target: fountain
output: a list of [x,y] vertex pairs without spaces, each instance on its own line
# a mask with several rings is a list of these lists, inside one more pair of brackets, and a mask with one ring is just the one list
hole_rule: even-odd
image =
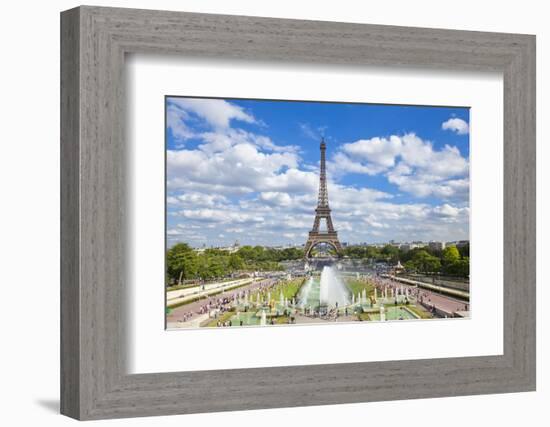
[[320,299],[321,303],[326,305],[329,307],[344,306],[349,304],[349,294],[347,288],[337,274],[333,267],[325,266],[321,274],[320,283]]
[[285,301],[284,296],[282,290],[280,292],[279,304],[282,306],[285,306]]
[[380,321],[384,321],[386,320],[385,317],[385,309],[383,305],[380,305]]
[[260,324],[261,326],[265,326],[267,324],[266,317],[266,311],[264,310],[263,309],[261,315]]
[[303,308],[305,307],[307,303],[311,293],[313,285],[313,279],[311,276],[302,287],[299,294],[300,307]]

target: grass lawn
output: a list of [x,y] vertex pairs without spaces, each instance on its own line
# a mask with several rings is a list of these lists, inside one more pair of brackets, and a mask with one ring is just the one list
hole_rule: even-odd
[[407,305],[406,307],[411,311],[417,315],[422,319],[430,319],[434,317],[428,312],[417,306],[411,305]]
[[166,288],[166,291],[172,291],[184,289],[199,286],[204,284],[207,285],[213,283],[224,283],[226,282],[240,280],[239,278],[225,278],[221,279],[213,280],[206,282],[196,282],[188,284],[182,285],[178,285],[170,286]]
[[305,280],[304,278],[297,278],[289,281],[285,281],[271,289],[271,297],[277,301],[279,300],[281,291],[282,290],[284,298],[290,300],[295,297],[298,293]]
[[222,323],[228,320],[233,316],[235,315],[235,311],[229,311],[225,312],[220,316],[216,319],[211,319],[213,320],[206,324],[206,327],[217,327],[217,322],[219,321]]
[[363,291],[363,289],[366,289],[367,295],[371,295],[374,291],[374,287],[370,282],[366,280],[350,279],[346,279],[345,281],[346,285],[350,291],[354,294],[352,295],[357,295],[358,293]]
[[194,287],[199,285],[197,283],[193,283],[193,284],[184,285],[180,285],[170,286],[166,288],[166,292],[173,291],[189,288]]
[[357,314],[357,319],[360,321],[369,321],[371,320],[368,314],[369,313],[364,312],[362,313]]
[[[395,305],[393,304],[384,304],[385,308],[386,308],[387,312],[391,309],[400,307],[404,307],[412,312],[417,315],[421,319],[430,319],[434,317],[426,311],[411,304],[408,305],[404,304]],[[361,313],[356,315],[358,320],[363,321],[369,321],[373,320],[369,315],[370,311]],[[371,313],[378,314],[378,311]]]
[[[207,295],[198,296],[190,299],[173,304],[170,304],[168,308],[173,309],[198,301],[199,300],[206,300],[211,297],[221,294],[224,290],[221,290],[214,292]],[[252,280],[251,281],[241,284],[243,285],[236,286],[230,289],[225,290],[225,291],[226,292],[230,292],[251,284]]]
[[274,319],[275,324],[287,324],[288,322],[288,316],[279,316],[274,318],[275,320]]

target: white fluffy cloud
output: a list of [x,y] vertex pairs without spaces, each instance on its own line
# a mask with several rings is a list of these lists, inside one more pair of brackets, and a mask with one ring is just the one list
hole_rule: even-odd
[[454,132],[460,135],[464,135],[469,133],[469,124],[465,121],[459,118],[454,117],[447,120],[447,121],[443,122],[441,126],[443,130],[449,130]]
[[469,215],[469,207],[459,207],[453,206],[449,204],[442,204],[444,205],[434,207],[432,210],[433,214],[438,217],[443,218],[451,222],[455,221],[462,216]]
[[179,214],[181,217],[202,222],[209,222],[230,224],[260,223],[264,221],[264,217],[252,213],[240,212],[232,210],[227,210],[203,208],[201,209],[188,209],[182,210]]
[[[194,197],[183,198],[187,200],[197,200],[196,207],[191,204],[176,212],[175,220],[185,225],[185,231],[169,237],[176,241],[185,237],[194,245],[204,241],[202,234],[193,239],[189,236],[200,231],[214,237],[223,231],[226,245],[236,240],[249,244],[304,243],[308,232],[312,227],[316,202],[316,194],[271,191],[258,193],[247,198],[232,200],[217,199],[213,201]],[[469,209],[465,206],[448,203],[434,206],[424,203],[394,203],[391,195],[366,188],[358,189],[330,183],[329,188],[333,221],[342,241],[350,242],[400,240],[449,240],[451,236],[467,237]],[[206,204],[215,203],[210,206],[204,207],[200,203]]]
[[193,192],[189,192],[179,195],[173,195],[167,197],[167,203],[170,205],[182,207],[185,206],[193,206],[208,207],[219,206],[223,204],[228,202],[228,200],[225,196],[216,194],[209,194]]
[[287,193],[281,192],[262,192],[258,198],[269,205],[281,206],[282,207],[290,206],[292,200],[291,196]]
[[374,175],[384,170],[384,169],[371,164],[366,165],[360,162],[352,160],[349,156],[342,152],[337,152],[329,163],[329,168],[334,174],[339,175],[346,173],[354,173],[363,174]]
[[175,139],[180,142],[189,138],[193,137],[193,132],[189,129],[185,123],[185,121],[188,117],[187,113],[183,111],[172,105],[168,105],[166,112],[166,125],[171,131]]
[[244,193],[256,191],[277,191],[289,188],[311,189],[316,178],[312,172],[303,172],[296,169],[298,165],[298,156],[291,152],[263,153],[256,147],[250,144],[238,144],[218,153],[210,153],[200,150],[171,150],[167,151],[168,187],[171,190],[185,189],[215,192]]
[[[467,236],[469,211],[467,207],[450,203],[434,206],[424,203],[395,203],[391,194],[367,188],[353,188],[329,181],[329,192],[334,224],[340,235],[341,240],[354,242],[386,240],[439,239],[444,240],[448,238],[450,228],[455,232]],[[303,243],[313,223],[314,211],[316,204],[316,192],[299,192],[265,191],[234,200],[221,198],[198,198],[192,192],[190,197],[179,197],[178,200],[196,201],[196,206],[190,204],[176,214],[185,222],[188,232],[196,227],[214,236],[223,231],[226,243],[236,240],[243,242],[264,244],[268,242],[291,243]],[[176,240],[182,236],[172,236]],[[203,242],[199,238],[195,242]]]
[[291,145],[276,145],[269,137],[238,129],[227,128],[227,129],[201,133],[196,136],[205,142],[198,147],[206,153],[214,153],[224,151],[233,146],[241,144],[247,144],[255,146],[259,149],[271,152],[279,152],[298,153],[298,147]]
[[387,138],[374,138],[367,140],[361,140],[343,145],[341,151],[337,152],[333,158],[332,162],[338,173],[362,173],[370,175],[384,173],[389,182],[398,186],[400,190],[419,197],[435,196],[445,198],[463,198],[467,196],[469,163],[467,159],[463,157],[457,148],[446,145],[441,150],[436,150],[430,142],[422,139],[414,134],[410,133],[402,136],[391,136]]
[[194,114],[205,120],[211,126],[217,129],[229,127],[231,120],[237,120],[249,123],[256,123],[256,119],[241,107],[223,100],[217,99],[181,98],[170,98],[169,105],[186,115],[190,113]]
[[379,138],[377,137],[366,140],[359,140],[355,142],[342,145],[342,151],[360,162],[365,161],[367,165],[371,165],[378,170],[384,170],[395,165],[396,156],[400,154],[402,147],[402,139],[394,135],[389,138]]

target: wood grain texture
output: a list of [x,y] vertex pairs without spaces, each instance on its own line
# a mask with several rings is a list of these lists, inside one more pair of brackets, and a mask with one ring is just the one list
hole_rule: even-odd
[[[61,385],[62,413],[78,419],[94,419],[297,406],[535,390],[535,36],[356,24],[92,7],[82,7],[62,13],[62,92],[61,96],[62,134],[62,284],[62,372]],[[504,187],[504,355],[498,356],[305,366],[133,375],[126,374],[125,291],[129,275],[125,256],[129,238],[125,217],[127,197],[124,130],[125,110],[124,55],[128,53],[174,54],[193,57],[292,62],[296,64],[320,64],[353,67],[372,65],[447,69],[501,71],[504,76]]]
[[79,57],[79,10],[67,11],[61,22],[61,77],[62,99],[60,115],[61,123],[60,135],[61,137],[60,162],[62,166],[61,185],[61,243],[61,296],[60,300],[61,316],[61,335],[60,339],[61,369],[60,383],[61,387],[61,412],[73,417],[78,417],[80,413],[80,387],[79,326],[80,322],[79,255],[79,137],[79,98],[80,94],[78,77],[80,68]]

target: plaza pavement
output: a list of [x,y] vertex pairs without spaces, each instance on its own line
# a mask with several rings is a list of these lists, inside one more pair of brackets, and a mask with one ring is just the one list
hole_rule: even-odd
[[[172,309],[170,313],[167,316],[167,324],[170,329],[173,325],[178,328],[186,328],[199,327],[202,322],[208,319],[208,313],[202,314],[198,314],[201,307],[208,303],[209,301],[213,301],[219,298],[227,298],[232,299],[235,294],[245,291],[253,291],[259,288],[275,284],[275,279],[264,279],[245,286],[243,286],[233,290],[229,290],[221,294],[210,297],[204,295],[204,297],[197,301]],[[191,314],[191,317],[184,321],[185,316]],[[201,320],[195,320],[199,318]]]
[[422,295],[424,304],[435,305],[436,309],[442,312],[449,313],[449,315],[456,312],[467,312],[470,308],[469,302],[460,300],[429,290],[421,288],[417,288],[411,285],[407,285],[390,279],[377,279],[377,283],[382,284],[387,284],[391,286],[400,288],[402,285],[404,289],[408,288],[415,291],[418,290],[419,294],[417,300],[418,305],[420,305],[420,298]]
[[169,291],[167,293],[167,305],[168,307],[199,297],[207,296],[220,291],[225,291],[239,287],[248,282],[252,282],[258,279],[247,278],[245,279],[241,279],[230,281],[205,284],[177,290]]

